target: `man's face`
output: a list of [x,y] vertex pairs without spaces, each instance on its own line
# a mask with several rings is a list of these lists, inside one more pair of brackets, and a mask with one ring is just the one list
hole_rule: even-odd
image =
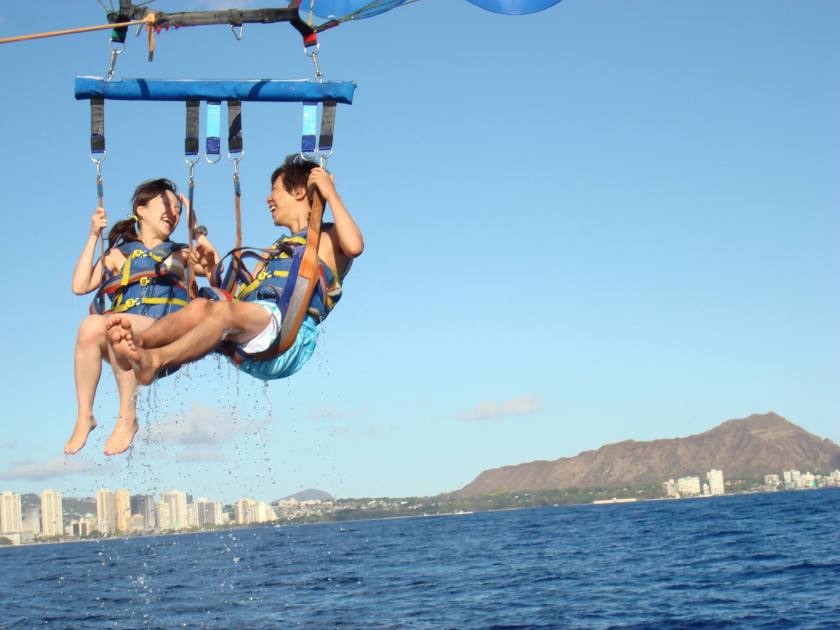
[[283,176],[281,173],[275,180],[269,195],[266,200],[274,223],[276,225],[284,225],[284,218],[288,217],[290,210],[300,201],[297,197],[291,194],[284,188],[283,181]]

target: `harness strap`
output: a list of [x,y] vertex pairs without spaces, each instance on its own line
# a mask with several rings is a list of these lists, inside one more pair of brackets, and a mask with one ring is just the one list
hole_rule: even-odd
[[331,100],[323,102],[320,136],[318,148],[321,153],[331,153],[333,144],[335,123],[335,116],[337,105],[336,100]]
[[162,297],[158,298],[152,297],[142,297],[140,298],[130,298],[124,302],[109,309],[109,312],[118,314],[140,305],[151,305],[172,304],[182,306],[187,306],[187,301],[176,298],[170,298]]
[[91,123],[91,133],[90,142],[92,154],[98,154],[105,153],[106,150],[104,124],[104,99],[95,97],[90,99]]
[[194,156],[198,155],[199,149],[199,115],[200,101],[191,99],[186,101],[186,123],[185,146],[185,156]]
[[206,118],[206,147],[205,156],[208,162],[217,162],[220,158],[221,145],[220,134],[221,101],[207,101]]
[[314,152],[316,148],[317,112],[317,102],[311,101],[304,101],[302,110],[303,112],[302,137],[301,144],[301,152],[305,154]]
[[239,154],[239,157],[233,159],[234,172],[233,176],[235,215],[235,239],[234,248],[241,248],[242,234],[241,211],[241,191],[238,164],[244,154],[241,109],[241,100],[235,99],[227,101],[228,111],[228,157],[231,158],[233,154]]
[[228,150],[231,154],[236,153],[241,153],[243,150],[243,141],[241,111],[241,100],[237,99],[232,99],[227,102],[228,118]]
[[186,106],[185,160],[189,167],[188,190],[188,251],[187,280],[188,294],[191,298],[195,296],[196,287],[194,266],[192,254],[193,250],[193,236],[195,225],[195,214],[193,205],[194,199],[194,182],[193,169],[198,158],[199,148],[200,100],[187,99]]

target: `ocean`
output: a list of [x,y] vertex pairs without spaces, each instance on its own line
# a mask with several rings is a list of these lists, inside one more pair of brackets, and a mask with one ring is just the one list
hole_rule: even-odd
[[840,488],[612,505],[556,507],[447,516],[273,527],[0,549],[0,628],[560,628],[840,628]]

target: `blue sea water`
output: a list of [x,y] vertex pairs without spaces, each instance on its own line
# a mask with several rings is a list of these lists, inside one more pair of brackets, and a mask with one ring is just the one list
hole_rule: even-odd
[[244,529],[221,532],[0,549],[0,628],[10,628],[499,628],[840,628],[840,489],[627,504],[547,508],[452,516]]

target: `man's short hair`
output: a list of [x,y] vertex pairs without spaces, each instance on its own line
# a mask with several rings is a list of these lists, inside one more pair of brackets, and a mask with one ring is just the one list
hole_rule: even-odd
[[278,177],[283,176],[283,186],[286,191],[291,194],[296,190],[301,188],[306,189],[310,172],[319,165],[303,158],[300,154],[293,154],[287,156],[283,164],[273,171],[271,178],[271,185],[273,187]]

